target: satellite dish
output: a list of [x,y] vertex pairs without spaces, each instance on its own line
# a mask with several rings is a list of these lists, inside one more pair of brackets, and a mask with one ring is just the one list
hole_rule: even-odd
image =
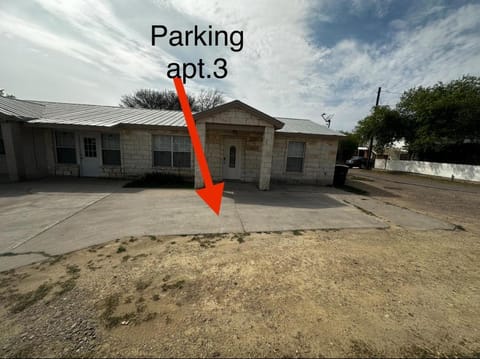
[[326,113],[322,113],[321,115],[324,120],[326,123],[328,128],[330,128],[331,121],[334,116],[334,114],[327,115]]

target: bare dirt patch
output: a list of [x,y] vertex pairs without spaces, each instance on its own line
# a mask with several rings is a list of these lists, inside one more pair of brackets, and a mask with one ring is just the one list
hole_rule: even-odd
[[469,231],[441,231],[419,232],[392,229],[376,230],[296,231],[292,232],[162,237],[152,236],[124,238],[99,246],[69,254],[57,259],[0,274],[0,356],[175,356],[266,356],[270,357],[367,356],[471,356],[480,354],[480,273],[478,262],[480,247],[478,235]]

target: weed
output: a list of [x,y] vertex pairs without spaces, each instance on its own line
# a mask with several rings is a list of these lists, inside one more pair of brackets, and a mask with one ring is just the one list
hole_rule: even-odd
[[46,283],[41,284],[36,290],[25,293],[26,294],[15,295],[14,298],[16,302],[11,309],[11,312],[15,314],[20,312],[44,298],[49,292],[52,288],[52,285]]
[[136,308],[137,313],[141,313],[145,312],[145,311],[147,307],[145,303],[141,302],[139,303],[137,303]]
[[138,239],[132,236],[131,236],[129,240],[129,242],[133,243],[134,242],[138,240]]
[[352,354],[353,354],[358,357],[371,357],[378,356],[378,354],[375,350],[375,349],[365,342],[361,340],[351,340],[351,348]]
[[150,312],[146,314],[144,318],[144,321],[148,321],[152,320],[156,318],[157,314],[156,312]]
[[147,236],[151,239],[149,240],[155,241],[157,239],[156,236],[152,235]]
[[117,326],[121,324],[122,321],[128,321],[135,317],[135,313],[127,313],[121,316],[115,316],[114,313],[119,304],[120,299],[121,295],[117,293],[116,294],[112,294],[105,298],[104,305],[104,310],[101,316],[102,321],[103,321],[106,328],[110,329]]
[[136,255],[131,259],[134,260],[135,260],[142,257],[147,257],[148,255],[149,254],[141,253],[137,255]]
[[147,288],[151,283],[151,281],[147,281],[139,280],[135,283],[135,286],[137,291],[141,291]]
[[185,280],[180,280],[173,283],[167,284],[169,283],[163,283],[162,286],[162,290],[165,291],[172,289],[182,289],[185,283]]
[[66,271],[67,273],[68,274],[74,277],[76,277],[78,278],[80,270],[79,266],[77,265],[67,265]]
[[234,235],[233,239],[236,239],[240,244],[245,242],[245,237],[249,235],[246,233],[238,233]]
[[55,256],[51,259],[49,261],[49,265],[53,265],[57,263],[63,259],[65,257],[61,255],[57,255]]
[[60,296],[72,290],[76,285],[76,278],[73,277],[63,282],[57,282],[57,283],[60,287],[60,291],[56,292],[55,294],[59,296]]
[[303,231],[299,230],[293,230],[293,235],[298,236],[302,235],[303,233]]
[[120,245],[117,249],[117,253],[121,253],[126,251],[126,248],[125,247],[121,245],[121,247]]
[[160,298],[161,297],[157,294],[155,294],[152,296],[152,300],[154,301],[158,301]]

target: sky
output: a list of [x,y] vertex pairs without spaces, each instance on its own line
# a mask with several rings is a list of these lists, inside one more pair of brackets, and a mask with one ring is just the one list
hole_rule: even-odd
[[[480,1],[360,0],[343,1],[339,0],[224,0],[220,1],[184,0],[103,1],[99,0],[0,0],[0,88],[22,99],[113,105],[119,105],[121,96],[142,88],[174,90],[173,81],[166,76],[169,63],[197,62],[201,58],[211,71],[216,58],[224,58],[227,62],[228,75],[223,79],[194,79],[186,82],[186,93],[195,93],[205,88],[215,88],[224,93],[227,100],[238,99],[272,116],[310,119],[323,124],[322,113],[332,115],[332,129],[351,131],[357,122],[368,115],[375,102],[378,87],[383,87],[379,104],[395,106],[402,92],[413,87],[432,85],[440,81],[447,82],[465,75],[480,75]],[[244,34],[242,51],[236,52],[225,46],[170,46],[166,38],[157,40],[156,46],[151,46],[151,25],[164,25],[169,30],[187,31],[194,28],[232,31],[241,30]]]

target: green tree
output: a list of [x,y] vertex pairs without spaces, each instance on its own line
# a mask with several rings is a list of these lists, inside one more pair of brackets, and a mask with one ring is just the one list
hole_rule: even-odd
[[359,145],[361,141],[359,136],[354,132],[349,132],[341,131],[345,136],[340,139],[338,145],[337,157],[336,159],[337,163],[344,163],[348,159],[355,155],[356,155]]
[[370,115],[359,121],[355,129],[355,132],[361,142],[366,143],[373,137],[376,142],[375,149],[380,149],[390,145],[394,142],[405,137],[406,128],[403,119],[398,111],[387,106],[372,107]]
[[480,78],[472,76],[465,76],[446,84],[441,82],[431,87],[420,87],[411,89],[405,92],[397,105],[397,109],[402,117],[404,126],[409,131],[405,131],[405,139],[411,151],[417,152],[438,151],[453,144],[462,144],[466,142],[474,142],[480,140]]

